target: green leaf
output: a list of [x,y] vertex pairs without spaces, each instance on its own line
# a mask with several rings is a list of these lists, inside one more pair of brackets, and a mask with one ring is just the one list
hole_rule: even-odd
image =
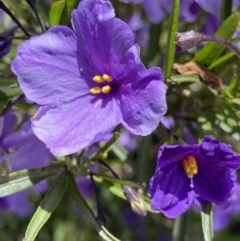
[[115,237],[110,233],[106,229],[103,225],[101,225],[95,217],[93,212],[86,201],[82,196],[78,189],[78,187],[72,174],[69,174],[69,188],[70,194],[74,203],[78,206],[80,210],[82,210],[87,213],[91,220],[96,230],[101,238],[106,241],[121,241]]
[[7,175],[3,176],[0,177],[0,197],[4,197],[23,190],[29,188],[39,182],[45,179],[53,177],[60,171],[64,169],[64,165],[61,163],[56,163],[58,164],[53,164],[47,167],[33,169],[27,170],[23,170],[16,172],[11,173]]
[[143,188],[143,185],[137,182],[132,181],[128,180],[118,179],[113,177],[105,176],[107,175],[102,175],[95,173],[92,174],[97,178],[98,178],[110,181],[110,182],[117,183],[122,185],[126,185],[131,186],[137,188]]
[[[192,61],[203,64],[207,66],[211,65],[222,53],[225,49],[226,47],[223,45],[218,43],[208,42]],[[239,15],[232,15],[226,19],[216,33],[215,36],[225,38],[223,39],[230,40],[237,27],[239,19]]]
[[61,20],[63,11],[66,3],[65,4],[65,0],[63,0],[56,2],[52,3],[49,16],[49,22],[51,26],[58,25],[59,25]]
[[40,205],[30,221],[26,231],[24,241],[34,241],[37,235],[40,230],[50,217],[53,212],[59,203],[66,189],[68,180],[68,176],[64,173],[65,174],[61,175],[51,187],[41,202]]
[[235,62],[239,59],[238,58],[234,52],[230,52],[232,53],[227,53],[227,54],[220,57],[215,60],[208,68],[210,70],[211,70],[219,66],[224,65],[230,64]]
[[2,99],[11,98],[15,96],[20,95],[22,94],[22,90],[17,86],[17,81],[15,80],[0,80],[0,99]]
[[165,78],[169,78],[171,76],[172,68],[174,62],[175,52],[176,46],[175,41],[178,29],[178,20],[180,1],[178,0],[174,0],[174,2],[172,6],[171,18],[170,22],[168,40],[168,44],[167,59],[165,67]]
[[61,24],[66,25],[68,25],[70,22],[72,10],[77,7],[77,5],[79,1],[80,0],[65,0],[65,4],[62,14],[61,20]]
[[202,209],[201,214],[202,227],[204,236],[204,241],[211,241],[213,238],[213,233],[212,216],[212,207],[211,203],[206,205],[203,205]]

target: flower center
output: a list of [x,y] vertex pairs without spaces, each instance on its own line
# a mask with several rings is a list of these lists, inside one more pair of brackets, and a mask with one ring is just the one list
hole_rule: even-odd
[[97,86],[90,89],[90,93],[94,94],[98,94],[102,93],[106,94],[110,92],[111,91],[111,87],[110,83],[114,80],[113,79],[110,75],[104,74],[102,76],[98,75],[96,75],[93,77],[93,81],[100,84],[100,86]]
[[188,178],[191,178],[198,173],[198,168],[196,158],[190,155],[188,156],[182,160],[182,165]]

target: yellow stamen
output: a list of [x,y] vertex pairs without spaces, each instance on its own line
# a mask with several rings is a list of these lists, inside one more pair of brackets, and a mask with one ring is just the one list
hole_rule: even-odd
[[188,164],[187,160],[185,158],[183,161],[182,159],[182,164],[184,169],[186,173],[189,173],[191,170],[189,165]]
[[192,168],[191,169],[193,173],[193,174],[197,174],[198,172],[198,166],[197,165]]
[[110,92],[111,91],[111,87],[109,85],[105,85],[107,86],[102,87],[102,93],[106,94]]
[[104,74],[103,77],[104,80],[108,82],[112,82],[113,79],[110,75]]
[[190,155],[188,156],[184,159],[182,161],[182,165],[186,174],[188,178],[192,178],[194,175],[198,173],[198,167],[196,159],[192,156]]
[[98,75],[97,75],[93,77],[93,81],[98,82],[96,83],[100,83],[104,82],[104,78],[102,76]]
[[90,93],[94,94],[98,94],[102,92],[102,91],[101,87],[96,86],[96,87],[90,89]]
[[190,167],[195,167],[197,165],[196,160],[193,156],[187,156],[187,161]]

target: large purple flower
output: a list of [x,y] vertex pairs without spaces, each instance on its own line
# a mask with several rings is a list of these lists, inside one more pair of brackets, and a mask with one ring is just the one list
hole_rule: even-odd
[[151,205],[153,210],[157,210],[163,212],[167,217],[174,218],[181,214],[190,208],[193,203],[200,203],[212,202],[218,204],[222,204],[227,201],[230,196],[234,183],[233,176],[230,172],[240,166],[240,155],[235,155],[230,146],[220,142],[212,136],[205,136],[201,144],[189,145],[161,146],[158,154],[157,167],[154,175],[151,179],[149,187],[149,191],[152,199]]
[[110,2],[102,0],[82,0],[77,10],[72,11],[72,22],[75,32],[68,28],[61,26],[54,27],[44,34],[29,40],[19,46],[17,56],[12,65],[12,69],[18,78],[21,87],[28,99],[34,101],[42,106],[32,121],[32,127],[34,132],[51,150],[56,155],[65,155],[76,152],[101,139],[115,128],[120,122],[135,135],[148,135],[156,128],[162,115],[166,112],[166,87],[163,83],[163,77],[160,69],[155,67],[148,70],[142,64],[139,55],[139,47],[133,43],[133,35],[127,24],[114,17],[114,11]]

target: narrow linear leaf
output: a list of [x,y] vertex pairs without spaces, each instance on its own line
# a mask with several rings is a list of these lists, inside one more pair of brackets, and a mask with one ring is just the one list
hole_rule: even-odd
[[60,0],[62,1],[54,2],[51,6],[49,17],[49,21],[51,26],[58,25],[60,23],[64,7],[65,7],[65,0]]
[[82,210],[87,213],[93,223],[94,226],[99,235],[103,240],[108,241],[121,241],[115,237],[110,233],[106,230],[106,228],[99,223],[95,217],[91,209],[87,203],[85,199],[84,199],[79,191],[73,175],[71,173],[69,176],[69,188],[70,194],[74,203],[78,206],[80,210]]
[[56,173],[57,173],[62,170],[64,170],[64,165],[61,163],[57,163],[59,164],[54,164],[47,167],[33,169],[27,170],[23,170],[16,172],[11,173],[5,176],[1,176],[0,179],[0,197],[4,197],[23,190],[29,188],[39,182],[48,178],[50,178],[55,177]]
[[228,53],[225,55],[220,57],[213,62],[208,68],[210,70],[211,70],[219,66],[223,65],[232,64],[230,63],[235,63],[238,59],[238,58],[234,52],[230,52],[232,53]]
[[[211,65],[222,53],[225,49],[226,48],[224,45],[216,43],[210,42],[208,42],[192,61],[197,62],[203,64],[207,66]],[[239,21],[239,15],[232,15],[226,19],[222,24],[216,33],[215,36],[225,38],[223,39],[229,40],[233,37],[232,36],[236,29]]]
[[110,177],[105,175],[101,175],[96,173],[93,173],[95,177],[104,179],[110,181],[114,183],[118,183],[118,184],[131,186],[137,188],[143,188],[143,185],[137,182],[126,180],[114,178],[115,177]]
[[175,52],[176,46],[175,41],[178,29],[178,18],[179,12],[180,0],[174,0],[172,8],[170,24],[169,28],[168,43],[167,59],[165,69],[165,78],[169,78],[171,76],[172,68],[174,62]]
[[213,233],[212,216],[212,207],[211,202],[210,204],[204,205],[203,206],[201,213],[201,218],[203,233],[204,237],[204,241],[212,241],[213,237]]
[[61,175],[48,191],[44,198],[41,202],[40,205],[30,221],[26,231],[24,241],[34,241],[37,235],[40,230],[50,217],[52,213],[55,209],[59,203],[66,189],[68,180],[68,176],[64,173],[65,174]]

